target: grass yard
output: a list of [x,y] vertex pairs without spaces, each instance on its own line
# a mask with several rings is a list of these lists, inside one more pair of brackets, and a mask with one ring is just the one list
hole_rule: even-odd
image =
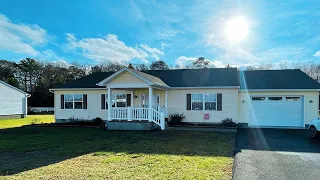
[[0,179],[231,179],[232,175],[233,155],[233,150],[235,138],[235,133],[200,132],[194,131],[154,131],[150,132],[108,131],[101,129],[74,127],[19,127],[15,128],[0,129]]
[[33,124],[49,123],[54,122],[54,115],[28,115],[27,118],[20,119],[22,118],[14,119],[8,119],[0,120],[0,129],[8,128],[19,127],[24,125]]

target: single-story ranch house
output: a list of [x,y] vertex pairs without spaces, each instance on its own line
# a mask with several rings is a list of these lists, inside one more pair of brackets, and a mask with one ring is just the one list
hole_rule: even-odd
[[219,123],[226,118],[230,118],[236,123],[247,126],[256,127],[279,127],[302,128],[307,127],[311,120],[318,116],[320,84],[299,70],[271,70],[239,71],[235,68],[182,69],[164,70],[149,70],[141,72],[133,69],[125,68],[116,72],[107,72],[95,73],[90,75],[50,90],[54,92],[55,106],[55,116],[56,122],[65,122],[71,119],[91,120],[98,117],[108,122],[121,120],[127,122],[138,120],[156,123],[163,129],[165,128],[165,120],[171,113],[183,113],[185,117],[184,122],[195,123]]
[[15,117],[20,117],[22,118],[27,116],[27,105],[28,97],[30,97],[30,95],[21,90],[6,83],[2,81],[0,81],[0,119]]

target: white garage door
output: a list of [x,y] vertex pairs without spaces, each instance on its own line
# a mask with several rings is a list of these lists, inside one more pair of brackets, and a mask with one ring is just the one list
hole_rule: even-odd
[[299,127],[304,127],[303,118],[303,96],[252,96],[251,99],[251,108],[250,126],[278,126]]

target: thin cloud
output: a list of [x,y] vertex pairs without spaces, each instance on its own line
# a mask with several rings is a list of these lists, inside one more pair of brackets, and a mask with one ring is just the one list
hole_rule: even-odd
[[33,25],[25,24],[20,24],[14,23],[9,19],[5,16],[0,14],[0,49],[4,49],[12,51],[16,53],[21,53],[29,55],[34,56],[38,55],[40,53],[33,47],[37,45],[45,45],[50,37],[45,30],[34,24]]
[[141,44],[140,47],[144,49],[146,51],[151,54],[151,55],[155,60],[159,60],[161,58],[158,56],[164,55],[164,53],[158,49],[156,48],[152,48],[146,44]]
[[148,63],[147,57],[152,57],[158,60],[160,55],[165,54],[157,48],[153,48],[145,44],[140,45],[139,47],[135,47],[127,46],[123,41],[119,40],[117,36],[113,34],[109,34],[101,38],[88,38],[78,39],[72,34],[68,33],[66,34],[68,43],[67,44],[67,48],[71,51],[75,51],[85,57],[93,60],[99,62],[110,62],[127,63],[134,59],[138,59],[145,63]]
[[[196,57],[191,57],[182,56],[178,57],[175,61],[176,65],[183,68],[192,67],[193,67],[193,62],[198,58]],[[225,67],[225,64],[221,61],[217,60],[213,60],[205,59],[210,61],[209,66],[212,67],[220,68]]]

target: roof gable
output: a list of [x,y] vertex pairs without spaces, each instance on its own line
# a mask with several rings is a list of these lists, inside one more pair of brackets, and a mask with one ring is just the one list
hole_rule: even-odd
[[96,84],[99,86],[105,86],[109,83],[111,82],[116,78],[122,75],[127,72],[128,73],[129,73],[142,81],[143,81],[149,85],[154,85],[159,86],[168,87],[162,80],[157,77],[132,69],[126,68],[124,68],[119,71],[116,72],[110,76],[106,78],[98,83]]
[[13,86],[2,81],[0,81],[0,83],[10,88],[19,92],[28,96],[31,96],[29,94]]

